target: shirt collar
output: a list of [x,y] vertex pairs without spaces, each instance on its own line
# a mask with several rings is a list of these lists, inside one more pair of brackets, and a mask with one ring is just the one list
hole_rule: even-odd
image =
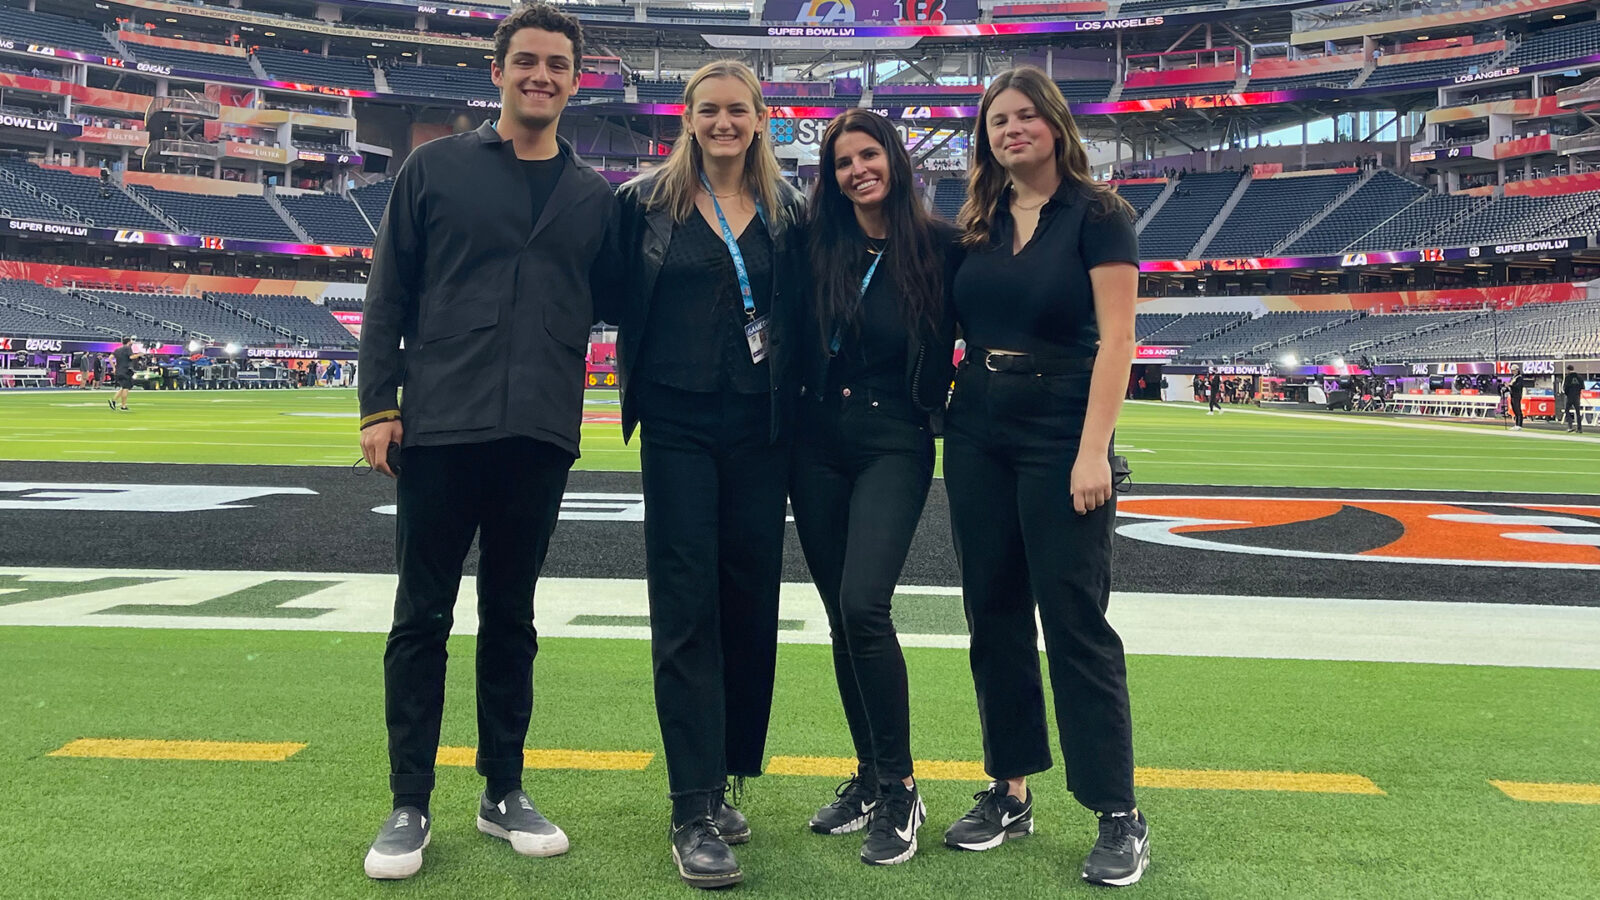
[[[473,132],[482,144],[496,147],[508,143],[495,127],[497,120],[486,120]],[[576,155],[569,141],[557,135],[558,152],[570,161],[583,162]]]

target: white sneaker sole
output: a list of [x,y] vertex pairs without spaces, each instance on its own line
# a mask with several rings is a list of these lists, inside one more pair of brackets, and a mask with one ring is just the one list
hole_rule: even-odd
[[557,826],[554,834],[545,835],[526,832],[512,832],[480,816],[477,820],[477,827],[480,832],[509,842],[515,851],[522,855],[536,857],[551,857],[566,853],[569,849],[569,839],[561,829]]
[[1091,879],[1085,872],[1083,876],[1084,880],[1091,884],[1114,887],[1120,887],[1129,886],[1138,882],[1149,866],[1148,852],[1140,858],[1136,869],[1131,875],[1115,879]]
[[[409,878],[420,870],[423,859],[422,849],[401,855],[388,855],[380,854],[374,849],[370,849],[364,860],[365,874],[372,879],[383,880],[397,880]],[[431,831],[424,837],[423,850],[427,847],[431,841]]]
[[946,845],[955,849],[979,852],[996,848],[1006,841],[1030,835],[1035,832],[1035,824],[1031,819],[1023,829],[1006,829],[987,841],[968,843],[953,842],[946,840]]
[[866,826],[870,815],[864,814],[832,829],[825,829],[819,828],[814,819],[809,825],[812,831],[819,834],[840,835],[852,833],[862,830]]

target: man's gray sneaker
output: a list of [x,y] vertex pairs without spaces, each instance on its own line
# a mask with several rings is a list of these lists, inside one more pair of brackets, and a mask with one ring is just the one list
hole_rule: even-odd
[[564,832],[539,813],[525,792],[518,790],[510,793],[498,803],[490,803],[487,795],[481,795],[477,820],[478,831],[509,841],[516,852],[526,856],[546,857],[559,855],[569,850],[569,841]]
[[428,846],[431,837],[430,820],[418,808],[409,806],[394,810],[385,822],[371,845],[364,863],[365,874],[374,879],[406,879],[421,869],[424,848]]

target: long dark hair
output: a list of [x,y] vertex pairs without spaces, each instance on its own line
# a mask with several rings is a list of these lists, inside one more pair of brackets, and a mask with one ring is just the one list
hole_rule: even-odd
[[836,142],[846,133],[859,131],[881,144],[889,162],[889,190],[883,204],[887,230],[886,260],[880,268],[888,271],[897,287],[901,316],[910,332],[936,328],[942,314],[944,262],[933,219],[915,195],[911,160],[897,132],[887,119],[866,109],[851,109],[832,120],[825,131],[820,148],[820,174],[809,201],[809,255],[815,289],[815,308],[824,346],[830,343],[835,327],[859,327],[861,270],[858,262],[865,255],[866,239],[855,217],[853,203],[839,186],[834,160]]
[[1091,199],[1096,218],[1104,219],[1121,209],[1132,215],[1132,207],[1110,187],[1095,181],[1090,174],[1087,154],[1078,129],[1059,86],[1037,67],[1023,65],[1004,72],[994,78],[982,97],[971,144],[973,156],[969,177],[968,197],[959,215],[965,246],[976,248],[986,244],[1010,182],[1010,175],[994,156],[989,144],[988,113],[995,98],[1008,89],[1018,90],[1033,103],[1035,109],[1052,127],[1056,134],[1055,155],[1058,171],[1063,179],[1076,183]]

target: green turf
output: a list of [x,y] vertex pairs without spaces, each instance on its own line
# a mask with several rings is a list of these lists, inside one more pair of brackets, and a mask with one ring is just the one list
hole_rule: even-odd
[[[532,772],[527,784],[544,810],[569,831],[574,849],[563,859],[528,860],[474,831],[471,811],[479,781],[468,769],[441,769],[433,844],[423,873],[409,883],[374,886],[360,872],[365,844],[387,811],[380,669],[382,635],[164,630],[0,628],[0,676],[6,684],[0,732],[0,884],[6,897],[665,897],[695,896],[676,881],[665,846],[665,772],[659,755],[643,773]],[[1520,803],[1500,795],[1486,780],[1600,781],[1593,704],[1600,672],[1137,656],[1129,661],[1139,763],[1147,766],[1359,773],[1373,778],[1386,797],[1144,789],[1139,801],[1153,822],[1154,864],[1135,896],[1182,898],[1489,897],[1592,897],[1600,878],[1600,807]],[[870,869],[856,861],[859,837],[824,838],[807,833],[804,820],[835,786],[830,778],[770,776],[751,782],[745,805],[756,836],[740,856],[750,876],[740,896],[896,898],[1091,896],[1074,869],[1092,838],[1092,824],[1066,793],[1059,770],[1034,780],[1040,833],[992,853],[961,855],[938,846],[941,828],[969,806],[973,783],[924,782],[931,817],[917,858],[893,870]],[[532,747],[659,751],[646,642],[552,639],[541,646]],[[783,645],[769,754],[845,755],[849,752],[827,647]],[[962,650],[909,650],[915,756],[926,759],[976,759],[980,750],[971,684]],[[76,737],[300,741],[310,746],[284,764],[62,759],[44,755]],[[473,744],[472,644],[453,640],[444,743]]]
[[[1406,427],[1390,419],[1347,414],[1276,415],[1236,409],[1220,417],[1207,417],[1191,404],[1135,404],[1127,407],[1119,425],[1118,446],[1129,455],[1137,481],[1148,483],[1600,493],[1600,439],[1577,442],[1507,434],[1497,425],[1444,425],[1426,428]],[[319,389],[295,391],[217,392],[137,392],[132,397],[133,410],[126,414],[105,409],[106,392],[0,392],[0,459],[306,465],[347,465],[359,457],[353,390]],[[637,445],[624,446],[616,423],[585,424],[579,469],[637,471]],[[613,418],[619,413],[614,392],[591,392],[589,413]]]

